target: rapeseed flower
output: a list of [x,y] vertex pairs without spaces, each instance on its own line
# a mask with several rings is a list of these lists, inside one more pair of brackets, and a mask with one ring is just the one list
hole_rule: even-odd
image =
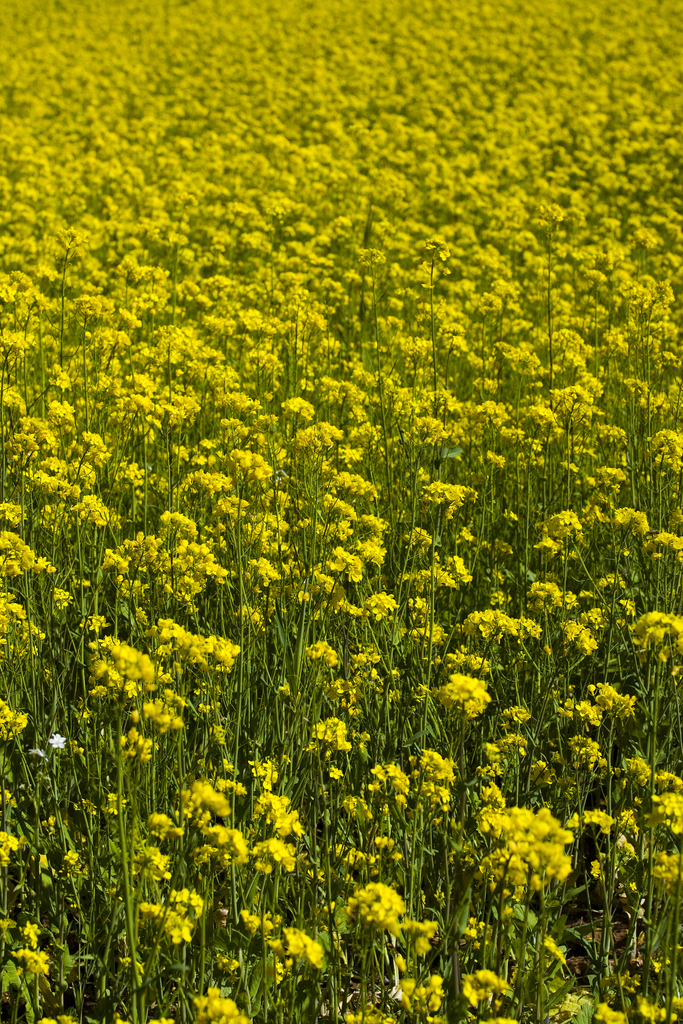
[[[506,1024],[568,991],[549,1012],[576,1018],[587,999],[560,936],[590,896],[594,938],[582,936],[602,963],[597,1021],[622,1024],[626,1008],[651,1021],[679,1013],[675,927],[683,773],[677,722],[681,712],[683,485],[680,161],[681,27],[670,5],[515,2],[411,5],[283,0],[277,11],[240,0],[196,0],[191,13],[173,3],[93,5],[84,19],[78,3],[8,0],[0,8],[1,66],[0,395],[0,697],[2,966],[10,1017],[64,1003],[63,1024],[102,1003],[114,1021],[177,1012],[204,1021],[331,1016],[378,1024],[403,1016],[435,1024],[470,1007]],[[621,972],[605,942],[625,911],[640,964]]]

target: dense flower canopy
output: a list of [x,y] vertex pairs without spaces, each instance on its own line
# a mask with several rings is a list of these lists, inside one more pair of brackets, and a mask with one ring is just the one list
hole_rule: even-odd
[[0,9],[0,489],[0,966],[3,1020],[310,1023],[314,1022],[569,1021],[673,1020],[680,1013],[683,798],[680,679],[683,657],[682,193],[683,9],[680,2],[408,0],[148,0],[5,0]]

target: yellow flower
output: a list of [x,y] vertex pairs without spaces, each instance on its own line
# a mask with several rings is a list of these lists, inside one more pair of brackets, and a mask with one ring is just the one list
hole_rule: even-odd
[[298,416],[305,421],[310,421],[314,418],[315,412],[315,408],[311,403],[300,397],[294,397],[282,403],[282,411],[285,416]]
[[490,970],[479,970],[472,974],[463,975],[461,986],[463,996],[467,999],[471,1006],[475,1006],[495,993],[501,993],[507,990],[509,986],[507,981],[500,977]]
[[531,610],[538,612],[544,609],[557,607],[561,607],[563,603],[564,597],[562,590],[554,583],[550,582],[546,583],[537,583],[532,584],[531,588],[527,594]]
[[[444,998],[443,979],[438,975],[431,975],[426,985],[419,984],[414,978],[403,978],[401,984],[401,1004],[404,1009],[418,1014],[423,1017],[438,1011]],[[432,1016],[427,1016],[427,1020],[433,1020]]]
[[260,916],[252,913],[246,910],[242,910],[240,914],[243,923],[248,932],[253,935],[260,931],[263,936],[267,938],[273,931],[279,919],[274,921],[270,912],[267,911]]
[[158,881],[163,880],[167,880],[171,878],[171,873],[168,869],[170,857],[161,853],[156,847],[151,846],[147,846],[135,855],[133,873],[141,873],[146,877],[152,878]]
[[0,698],[0,740],[7,740],[16,738],[25,728],[28,722],[28,716],[25,712],[12,711],[5,701]]
[[187,817],[201,824],[206,824],[212,813],[225,818],[232,814],[231,802],[223,793],[219,791],[206,780],[198,780],[192,783],[190,789],[182,791],[181,802],[185,810]]
[[266,874],[270,874],[276,866],[281,866],[286,872],[291,872],[296,868],[295,846],[284,843],[281,839],[271,838],[254,844],[252,854],[256,869]]
[[466,718],[472,719],[478,717],[485,709],[491,699],[484,681],[458,673],[449,676],[449,681],[435,692],[435,696],[446,708],[450,709],[457,705]]
[[314,644],[307,647],[306,652],[307,656],[313,661],[320,660],[324,660],[329,667],[334,668],[339,664],[339,660],[338,656],[332,647],[325,640],[319,640]]
[[490,873],[495,880],[505,880],[509,885],[518,886],[529,882],[532,888],[538,891],[555,879],[564,880],[571,872],[571,858],[564,853],[565,845],[573,841],[574,834],[560,825],[547,808],[541,808],[536,814],[531,809],[515,807],[502,809],[497,802],[481,809],[479,827],[484,834],[491,834],[496,841],[496,848],[482,859],[479,866],[480,873],[485,876]]
[[410,936],[413,942],[416,955],[424,955],[428,953],[432,947],[432,941],[436,935],[438,930],[438,924],[435,922],[422,922],[409,920],[405,920],[401,925],[401,929],[404,934]]
[[250,1024],[249,1018],[239,1010],[236,1004],[232,999],[220,996],[220,988],[209,987],[206,996],[194,997],[193,1002],[196,1009],[195,1024]]
[[49,959],[47,953],[30,948],[32,949],[18,949],[13,955],[20,961],[23,970],[30,974],[37,975],[47,975],[49,972]]
[[280,958],[291,957],[301,957],[308,960],[315,969],[322,969],[324,960],[324,951],[320,943],[312,939],[304,932],[296,928],[285,928],[283,932],[284,940],[270,940],[269,945]]
[[574,814],[566,823],[567,828],[572,829],[578,829],[582,822],[584,828],[590,825],[597,825],[599,828],[599,834],[609,835],[612,827],[615,823],[615,819],[608,815],[607,813],[600,810],[589,810],[583,812],[582,819],[578,814]]
[[627,1017],[625,1013],[611,1009],[608,1003],[599,1003],[594,1014],[595,1020],[601,1024],[627,1024]]
[[171,818],[164,814],[154,813],[149,815],[148,822],[148,827],[151,833],[157,836],[161,839],[172,838],[181,838],[184,834],[184,828],[175,825]]
[[667,793],[660,796],[656,794],[653,798],[653,809],[649,817],[649,824],[653,826],[664,823],[676,834],[683,833],[683,793]]
[[390,616],[395,612],[398,607],[397,603],[392,595],[383,593],[373,595],[366,599],[364,605],[364,609],[367,613],[372,615],[376,621],[381,621],[385,618]]
[[585,626],[577,622],[566,622],[562,627],[565,637],[565,650],[571,643],[582,656],[591,655],[598,647],[598,643],[590,630]]
[[[643,1019],[654,1024],[658,1024],[666,1019],[667,1015],[666,1009],[662,1006],[658,1006],[657,1003],[651,1002],[646,997],[638,996],[637,1003],[638,1012]],[[608,1022],[608,1024],[613,1024],[613,1022]]]
[[15,852],[22,846],[25,841],[24,837],[16,837],[4,832],[0,831],[0,865],[6,867],[10,864],[10,857],[11,853]]
[[361,560],[358,556],[344,550],[341,546],[334,547],[334,558],[328,560],[327,565],[328,570],[332,572],[347,573],[349,581],[358,582],[362,579],[363,569]]
[[337,753],[342,753],[352,749],[352,744],[346,739],[347,725],[336,718],[329,718],[315,724],[314,737],[307,749],[312,750],[318,749],[326,759]]
[[551,537],[555,539],[564,539],[574,534],[578,534],[582,532],[582,525],[577,515],[573,511],[570,510],[557,513],[543,523],[543,530]]
[[300,822],[298,812],[290,809],[290,798],[285,795],[277,796],[266,790],[259,798],[254,809],[254,819],[264,816],[267,822],[273,825],[277,836],[283,839],[293,833],[301,837],[304,833],[303,827]]
[[563,952],[551,936],[546,936],[543,943],[544,950],[551,956],[562,964],[566,966],[566,958]]
[[382,883],[371,883],[367,886],[356,890],[348,902],[348,909],[350,917],[358,919],[365,928],[381,930],[386,930],[395,935],[399,935],[399,927],[398,916],[405,913],[405,904],[402,898],[390,887]]

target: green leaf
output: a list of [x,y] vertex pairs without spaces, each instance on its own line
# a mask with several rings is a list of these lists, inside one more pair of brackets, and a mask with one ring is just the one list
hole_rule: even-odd
[[569,994],[570,990],[574,987],[576,979],[571,977],[556,991],[550,994],[549,999],[544,1003],[543,1014],[546,1015],[554,1007],[563,1002],[564,998]]
[[12,960],[8,960],[4,966],[2,972],[2,986],[3,990],[10,986],[21,988],[21,979],[18,974],[16,966]]
[[[520,903],[521,904],[515,904],[512,915],[513,919],[523,923],[526,915],[526,909],[525,905]],[[538,919],[535,913],[529,908],[528,913],[528,929],[532,930],[536,927]]]
[[470,911],[471,893],[471,885],[465,893],[461,904],[457,911],[454,937],[456,940],[461,938],[467,926]]
[[251,1002],[251,1007],[252,1015],[256,1015],[260,1008],[262,1000],[262,992],[261,987],[263,979],[263,961],[259,959],[254,966],[249,981],[249,994]]
[[405,740],[405,745],[412,743],[422,738],[428,734],[428,730],[425,729]]
[[590,1024],[594,1014],[594,1006],[590,1004],[586,1003],[581,1008],[575,1018],[577,1024]]

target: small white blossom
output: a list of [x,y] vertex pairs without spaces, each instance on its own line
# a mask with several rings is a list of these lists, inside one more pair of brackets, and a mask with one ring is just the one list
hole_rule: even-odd
[[58,733],[56,733],[48,740],[49,744],[55,749],[64,749],[66,745],[66,738],[62,736]]

